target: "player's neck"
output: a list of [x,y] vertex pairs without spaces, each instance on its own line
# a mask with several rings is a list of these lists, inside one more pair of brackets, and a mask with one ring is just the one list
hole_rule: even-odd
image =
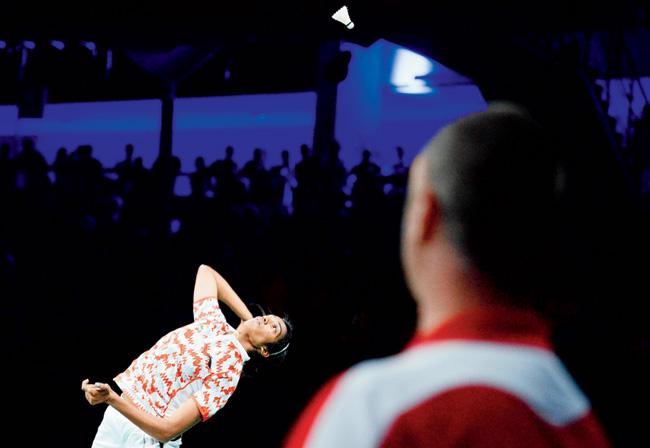
[[244,328],[240,326],[235,330],[234,335],[238,340],[242,346],[248,353],[252,352],[256,350],[251,341],[248,331]]

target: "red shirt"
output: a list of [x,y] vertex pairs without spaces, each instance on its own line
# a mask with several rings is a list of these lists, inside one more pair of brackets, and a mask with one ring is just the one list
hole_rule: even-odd
[[505,308],[487,307],[469,310],[451,318],[428,335],[417,335],[400,355],[361,363],[327,383],[304,411],[285,441],[285,447],[418,447],[573,447],[608,448],[609,443],[591,411],[589,403],[551,348],[545,323],[532,313]]

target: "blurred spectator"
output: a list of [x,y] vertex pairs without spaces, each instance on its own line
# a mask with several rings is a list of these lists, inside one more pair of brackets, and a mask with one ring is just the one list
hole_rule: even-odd
[[195,159],[195,171],[190,174],[191,195],[195,198],[205,198],[210,185],[210,174],[207,168],[203,157],[200,156]]
[[277,165],[271,168],[270,173],[271,199],[270,197],[272,207],[278,209],[290,205],[291,200],[286,200],[288,191],[290,193],[290,188],[294,181],[294,174],[289,162],[289,151],[284,149],[281,153],[281,157],[282,161],[280,165]]
[[356,179],[352,188],[352,199],[354,206],[360,208],[366,206],[372,206],[377,204],[383,194],[383,180],[381,175],[381,171],[379,166],[371,160],[371,153],[368,149],[364,149],[362,153],[362,161],[353,167],[350,174],[355,176]]
[[118,191],[123,196],[127,195],[133,187],[134,166],[135,164],[133,157],[134,153],[134,146],[128,143],[125,147],[125,158],[114,166],[113,171],[118,175]]
[[408,166],[404,162],[404,151],[401,146],[397,146],[396,149],[397,158],[397,162],[393,166],[393,170],[389,177],[389,182],[392,186],[393,190],[396,190],[401,192],[405,191],[407,182],[408,174]]
[[37,149],[34,142],[31,138],[24,138],[22,141],[22,150],[15,159],[16,173],[16,186],[18,190],[35,193],[42,193],[50,184],[48,173],[49,168],[45,159]]
[[270,190],[269,181],[269,174],[265,166],[265,152],[260,148],[255,148],[253,155],[253,158],[244,165],[239,174],[243,178],[247,179],[249,183],[249,188],[248,188],[250,200],[255,204],[259,205],[268,203]]
[[[305,410],[287,440],[287,447],[409,447],[416,446],[465,447],[603,447],[610,446],[585,397],[553,351],[547,326],[533,305],[538,280],[542,278],[540,261],[553,262],[545,255],[549,218],[554,212],[557,163],[545,142],[545,135],[526,113],[513,105],[496,105],[486,111],[459,120],[442,130],[417,158],[411,171],[402,245],[403,265],[408,285],[418,304],[417,334],[402,354],[358,364],[329,382]],[[388,319],[383,330],[390,334],[395,323]]]
[[305,144],[300,145],[301,160],[295,166],[295,173],[296,185],[293,189],[293,206],[295,211],[300,214],[306,209],[308,205],[313,203],[313,199],[315,196],[318,183],[318,170],[317,161],[312,154],[309,146]]
[[233,160],[234,150],[233,146],[226,146],[226,154],[224,159],[218,160],[212,163],[210,167],[212,173],[216,178],[218,182],[235,177],[238,171],[237,163]]
[[0,198],[6,199],[8,194],[10,194],[16,188],[16,171],[15,162],[11,157],[11,146],[7,143],[3,143],[0,147]]
[[317,177],[320,185],[319,191],[320,201],[322,205],[321,211],[326,215],[330,216],[340,211],[343,207],[346,199],[344,189],[347,181],[348,173],[344,163],[340,158],[341,147],[337,141],[333,140],[327,145],[325,153],[320,161],[320,169]]
[[228,206],[235,203],[239,203],[244,200],[245,188],[239,177],[237,163],[233,160],[234,148],[230,145],[226,147],[226,154],[224,159],[218,160],[212,163],[209,169],[215,181],[214,192],[215,196],[221,204]]

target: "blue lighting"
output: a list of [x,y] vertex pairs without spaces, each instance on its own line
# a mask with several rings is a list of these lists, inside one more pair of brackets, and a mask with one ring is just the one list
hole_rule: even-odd
[[183,171],[193,170],[195,157],[203,156],[208,164],[224,156],[226,146],[231,145],[235,148],[234,159],[241,167],[247,161],[251,159],[253,150],[258,146],[266,151],[266,167],[280,164],[280,152],[284,149],[289,150],[291,163],[299,161],[299,146],[304,143],[311,145],[315,120],[316,96],[312,91],[302,93],[250,95],[198,98],[178,98],[175,103],[174,142],[175,153],[181,157]]
[[[193,172],[195,157],[204,156],[208,164],[224,156],[226,145],[235,146],[234,158],[240,167],[251,158],[254,148],[259,147],[266,150],[266,166],[270,167],[280,163],[280,152],[284,149],[289,150],[292,164],[299,160],[299,146],[304,143],[311,145],[315,116],[316,95],[312,92],[286,94],[176,99],[173,142],[174,152],[180,158],[183,172]],[[71,151],[81,144],[92,144],[94,156],[106,167],[111,167],[124,158],[124,146],[131,142],[135,148],[135,157],[142,157],[145,166],[150,167],[158,154],[161,118],[161,102],[157,100],[107,102],[52,104],[46,105],[42,119],[18,119],[16,106],[0,106],[0,135],[7,136],[15,143],[23,136],[32,136],[49,163],[53,162],[57,150],[62,146]]]
[[50,43],[52,46],[53,47],[59,50],[63,50],[65,47],[65,46],[64,42],[56,40],[52,40]]
[[393,64],[391,76],[391,84],[395,87],[397,92],[408,94],[425,94],[433,92],[432,86],[428,85],[426,80],[420,78],[430,75],[434,68],[433,62],[429,59],[421,55],[407,49],[399,48],[396,52]]
[[432,59],[413,51],[384,40],[380,40],[367,48],[345,42],[341,49],[353,52],[347,77],[338,87],[336,138],[342,145],[341,157],[348,168],[359,163],[363,149],[370,149],[375,162],[379,164],[385,174],[391,173],[393,164],[397,163],[396,146],[404,148],[404,162],[409,164],[414,156],[437,131],[457,118],[468,113],[486,109],[486,103],[477,87],[472,81]]
[[[602,100],[606,100],[607,96],[607,91],[609,91],[609,101],[607,113],[616,119],[616,132],[624,135],[632,119],[640,117],[646,103],[644,97],[644,92],[650,92],[650,77],[640,77],[638,82],[628,78],[613,78],[609,80],[596,80],[596,84],[600,85],[603,89],[603,95]],[[632,97],[632,101],[628,100]]]
[[16,106],[0,106],[0,129],[2,135],[30,136],[36,140],[37,146],[49,162],[53,162],[57,149],[63,146],[70,152],[82,144],[91,144],[93,148],[93,155],[101,161],[104,166],[111,167],[124,158],[124,148],[127,143],[133,143],[136,149],[135,156],[141,156],[146,166],[150,166],[157,156],[160,130],[161,102],[156,100],[53,104],[45,105],[43,119],[18,119]]

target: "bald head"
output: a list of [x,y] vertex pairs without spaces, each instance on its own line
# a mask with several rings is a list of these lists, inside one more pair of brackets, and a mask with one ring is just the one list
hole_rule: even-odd
[[[524,292],[521,287],[530,286],[530,273],[536,268],[527,264],[544,253],[551,218],[554,214],[555,199],[559,184],[559,175],[556,155],[549,147],[543,129],[523,110],[511,104],[496,104],[485,111],[462,118],[443,129],[425,147],[413,164],[409,186],[409,198],[405,219],[405,229],[409,224],[409,207],[421,207],[426,201],[419,201],[416,197],[425,198],[428,193],[433,198],[437,219],[429,220],[429,225],[436,225],[447,242],[474,267],[485,275],[498,288],[516,294]],[[410,217],[416,219],[411,210]]]

